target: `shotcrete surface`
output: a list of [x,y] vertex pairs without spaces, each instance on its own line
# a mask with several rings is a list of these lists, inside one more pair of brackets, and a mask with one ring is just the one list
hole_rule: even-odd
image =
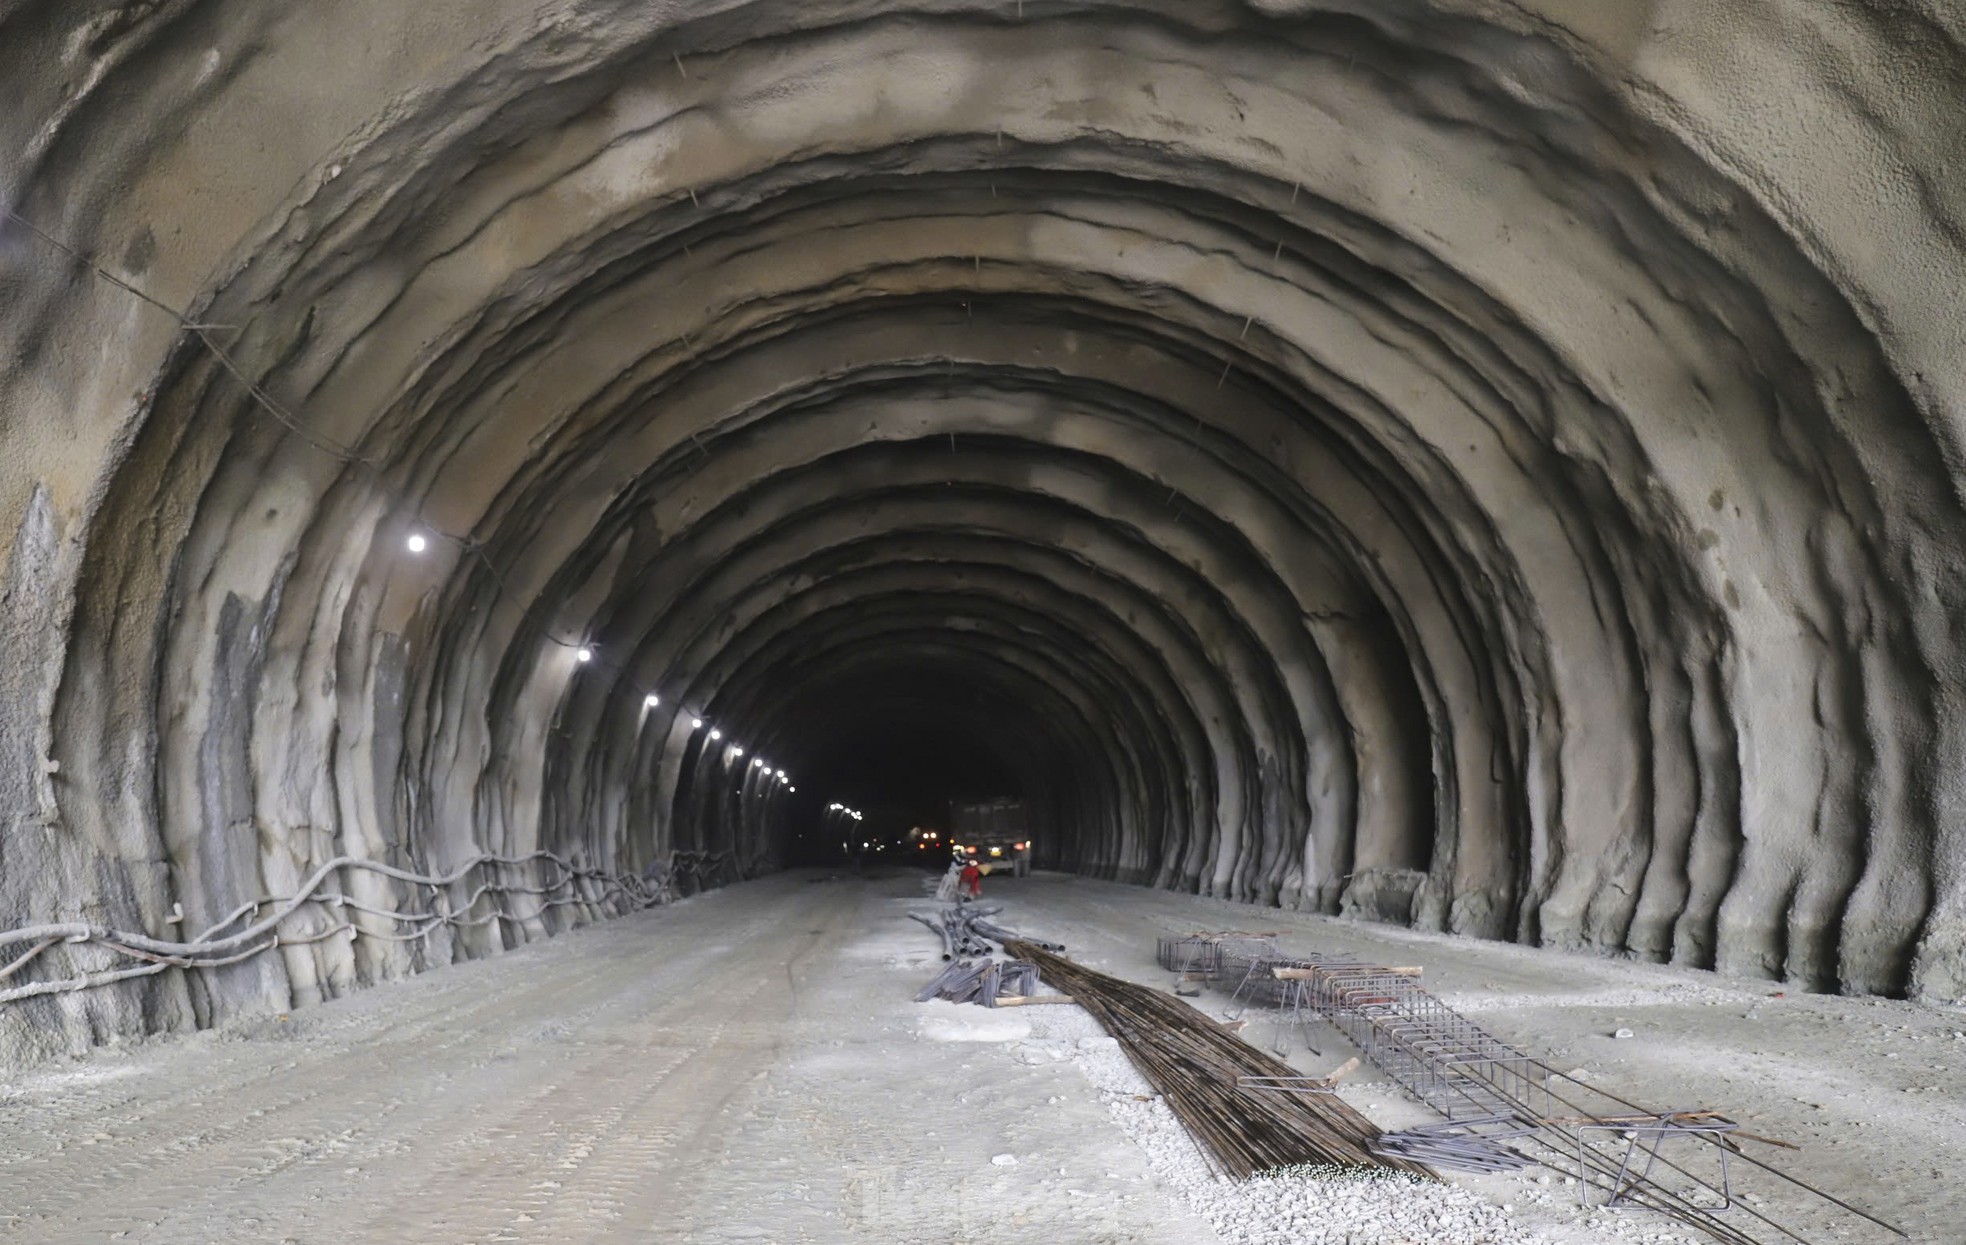
[[[1155,1104],[1135,1100],[1122,1063],[1075,1008],[996,1012],[909,1001],[940,962],[924,931],[901,916],[921,901],[917,873],[858,878],[799,872],[745,884],[283,1016],[236,1021],[193,1035],[122,1044],[0,1082],[0,1239],[27,1242],[653,1241],[1176,1242],[1416,1239],[1357,1188],[1327,1200],[1300,1181],[1240,1192],[1206,1180]],[[1766,982],[1444,937],[1052,875],[985,884],[1014,926],[1066,942],[1085,963],[1159,985],[1153,942],[1160,932],[1232,926],[1283,931],[1287,945],[1423,963],[1433,987],[1502,1035],[1658,1106],[1723,1106],[1755,1130],[1804,1145],[1781,1159],[1795,1174],[1890,1212],[1923,1241],[1943,1241],[1966,1212],[1958,1173],[1966,1147],[1966,1014],[1900,1002],[1782,993]],[[1534,1174],[1456,1182],[1428,1203],[1441,1244],[1682,1240],[1649,1217],[1581,1216],[1559,1183]],[[1870,1238],[1801,1204],[1768,1181],[1754,1182],[1762,1206],[1822,1240]],[[1424,1116],[1371,1076],[1359,1077],[1346,1096],[1389,1126]],[[1304,1216],[1319,1204],[1344,1207],[1359,1223]],[[1321,1062],[1337,1062],[1343,1043],[1328,1034]]]

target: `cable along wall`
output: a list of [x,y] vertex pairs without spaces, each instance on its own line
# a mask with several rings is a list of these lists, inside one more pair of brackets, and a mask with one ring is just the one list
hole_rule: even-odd
[[[962,5],[719,4],[686,23],[620,2],[350,8],[336,20],[208,0],[109,22],[108,10],[19,3],[0,16],[32,128],[6,130],[15,211],[209,329],[191,330],[8,226],[7,512],[0,732],[9,817],[0,904],[10,926],[77,920],[158,935],[174,911],[196,928],[340,855],[435,874],[477,855],[544,852],[627,877],[687,850],[769,867],[824,806],[837,739],[958,697],[975,740],[1030,801],[1045,863],[1146,884],[1781,975],[1813,987],[1960,995],[1955,797],[1957,488],[1949,474],[1957,318],[1862,240],[1888,228],[1925,273],[1961,268],[1950,205],[1886,192],[1948,153],[1901,78],[1863,81],[1888,107],[1838,103],[1827,59],[1728,2],[1685,6],[1656,34],[1477,20],[1461,4],[1313,5]],[[41,1003],[28,1025],[78,1041],[410,971],[425,961],[321,945],[215,974],[202,1004],[173,976]],[[1777,78],[1798,112],[1904,152],[1905,167],[1818,171],[1751,138],[1750,101],[1712,102],[1701,84]],[[1789,3],[1783,11],[1845,50],[1883,36],[1881,9]],[[1912,77],[1957,69],[1937,18],[1911,52]],[[747,758],[710,746],[693,719],[729,726]],[[335,63],[332,98],[295,103]],[[360,36],[378,55],[322,57]]]

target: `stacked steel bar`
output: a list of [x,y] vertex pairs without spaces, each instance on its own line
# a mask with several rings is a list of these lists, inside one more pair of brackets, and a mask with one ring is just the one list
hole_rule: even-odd
[[911,911],[908,916],[933,930],[943,941],[943,960],[988,955],[991,948],[969,927],[969,919],[963,911],[956,907],[949,907],[934,915]]
[[[1001,913],[1002,906],[979,907],[960,903],[943,908],[937,915],[911,911],[908,916],[936,932],[943,941],[943,960],[990,955],[989,941],[1000,943],[1024,937],[1015,931],[991,923],[983,918]],[[1064,951],[1063,945],[1039,940],[1028,940],[1048,951]]]
[[974,1003],[994,1008],[1000,999],[1008,997],[1028,997],[1035,993],[1037,974],[1035,966],[1025,961],[1000,962],[992,960],[976,962],[964,960],[951,963],[916,995],[916,1002],[926,1002],[937,998],[958,1003]]
[[1426,1163],[1436,1169],[1483,1173],[1515,1172],[1533,1165],[1532,1161],[1507,1145],[1507,1141],[1528,1135],[1535,1128],[1512,1115],[1495,1115],[1416,1126],[1382,1135],[1373,1145],[1375,1153],[1398,1156]]
[[1381,1131],[1366,1118],[1330,1092],[1254,1092],[1238,1085],[1244,1079],[1307,1084],[1304,1077],[1292,1067],[1244,1042],[1214,1020],[1167,994],[1093,971],[1031,943],[1012,941],[1005,948],[1018,958],[1035,962],[1044,981],[1069,995],[1099,1021],[1186,1128],[1215,1169],[1232,1178],[1245,1178],[1266,1170],[1302,1164],[1334,1164],[1380,1168],[1431,1176],[1426,1166],[1403,1158],[1377,1155],[1371,1148]]
[[982,912],[969,910],[966,920],[966,927],[974,936],[995,941],[1001,944],[1021,940],[1055,953],[1065,951],[1064,945],[1027,937],[1015,931],[981,919],[985,915],[993,914],[998,908]]

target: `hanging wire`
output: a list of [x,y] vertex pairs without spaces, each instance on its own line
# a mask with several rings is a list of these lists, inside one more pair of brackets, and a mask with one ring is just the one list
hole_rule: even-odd
[[11,207],[0,205],[6,217],[26,228],[51,247],[92,272],[96,276],[175,320],[181,328],[195,337],[227,373],[240,383],[257,404],[295,435],[314,448],[340,460],[381,474],[377,465],[348,446],[308,428],[299,417],[265,391],[212,336],[213,329],[226,327],[199,322],[183,311],[114,272]]

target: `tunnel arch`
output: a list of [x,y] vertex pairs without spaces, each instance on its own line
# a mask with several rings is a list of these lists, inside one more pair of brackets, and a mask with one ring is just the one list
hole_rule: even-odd
[[[1369,887],[1406,881],[1416,925],[1785,976],[1809,987],[1954,995],[1966,989],[1958,911],[1959,313],[1932,296],[1963,273],[1958,209],[1926,172],[1950,158],[1915,76],[1956,67],[1957,34],[1931,21],[1909,63],[1859,100],[1838,67],[1898,30],[1881,5],[1781,5],[1810,38],[1778,38],[1751,4],[1712,0],[1620,23],[1574,4],[921,3],[693,5],[690,17],[610,0],[346,7],[337,19],[237,0],[187,0],[146,13],[23,2],[0,10],[34,126],[4,122],[7,557],[1,705],[15,842],[0,912],[153,930],[285,891],[324,859],[442,870],[490,851],[645,877],[680,852],[725,860],[719,881],[777,867],[824,784],[831,732],[934,711],[910,690],[935,669],[972,691],[1046,828],[1047,863],[1261,903],[1368,912]],[[34,1004],[65,1033],[196,1023],[229,1007],[324,995],[618,910],[619,890],[439,947],[289,946],[207,988],[171,975]],[[1804,119],[1852,140],[1870,205],[1862,230],[1804,150],[1760,140]],[[686,723],[714,721],[801,780],[798,796],[737,780]],[[1778,123],[1713,87],[1751,65],[1789,85],[1798,120]],[[320,52],[357,36],[384,50],[346,58],[331,99],[303,96]],[[1878,256],[1860,235],[1887,227],[1903,255]]]

